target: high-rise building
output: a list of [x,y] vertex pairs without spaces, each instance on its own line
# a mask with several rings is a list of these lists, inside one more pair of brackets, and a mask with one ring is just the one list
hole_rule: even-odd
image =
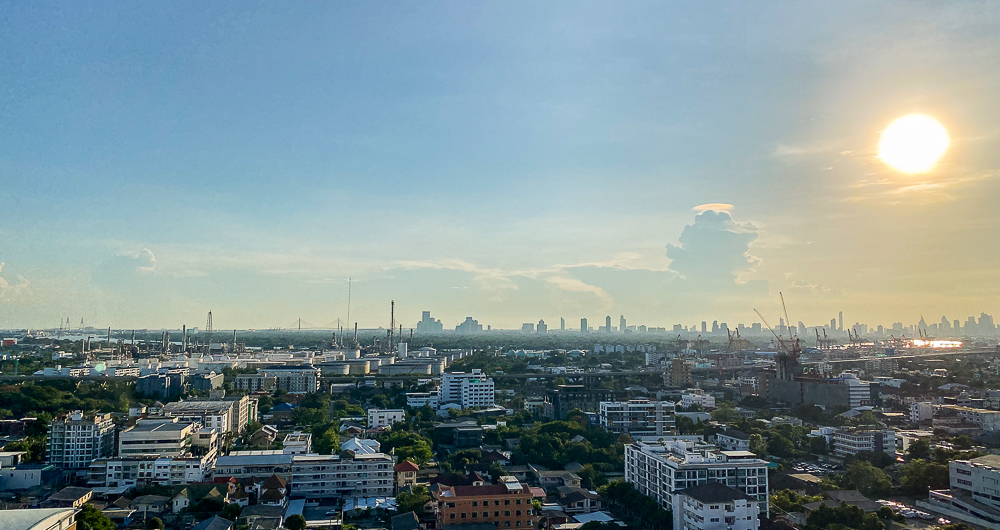
[[539,321],[536,326],[536,332],[539,334],[546,334],[547,332],[547,326],[544,320],[539,320]]
[[442,378],[439,401],[441,405],[452,403],[460,404],[463,408],[490,407],[495,404],[494,381],[479,369],[473,369],[470,373],[460,372],[443,373]]
[[560,317],[560,329],[561,331],[565,331],[565,319],[562,317]]
[[87,416],[80,409],[55,417],[51,422],[48,434],[45,454],[47,463],[61,469],[77,469],[88,468],[94,459],[112,456],[114,452],[115,429],[111,414],[98,414]]
[[701,324],[701,333],[705,334],[706,332],[707,334],[707,323],[706,321],[702,321]]
[[680,530],[757,530],[759,526],[760,501],[747,495],[741,491],[716,482],[711,482],[677,491],[672,497],[674,528]]
[[588,327],[588,323],[587,318],[581,318],[581,320],[580,329],[581,333],[587,333],[589,329]]
[[761,512],[768,513],[768,489],[767,462],[746,451],[719,451],[713,446],[700,445],[693,440],[675,439],[661,442],[635,442],[625,446],[625,481],[632,483],[639,492],[652,498],[663,507],[671,506],[674,493],[680,490],[714,482],[736,489],[759,502]]
[[838,331],[842,331],[844,330],[843,323],[843,313],[841,310],[839,313],[839,320]]
[[416,330],[419,333],[439,333],[443,332],[443,324],[440,320],[432,318],[430,311],[422,311],[422,319],[417,323]]
[[524,333],[533,333],[535,330],[535,325],[532,323],[523,323],[522,326],[521,331]]
[[719,324],[717,320],[714,320],[712,326],[712,331],[710,331],[714,334],[720,332]]
[[456,332],[462,334],[470,334],[482,332],[482,325],[476,320],[471,317],[466,317],[465,321],[456,326]]
[[624,315],[620,315],[619,332],[624,332],[625,331],[627,327],[627,323],[625,318]]
[[609,314],[606,318],[605,332],[609,333],[612,331],[611,318]]

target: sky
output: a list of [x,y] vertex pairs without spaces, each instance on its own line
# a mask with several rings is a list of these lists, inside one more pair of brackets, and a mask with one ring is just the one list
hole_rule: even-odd
[[[449,329],[469,315],[498,329],[540,320],[577,329],[582,316],[599,326],[606,315],[650,326],[755,321],[754,307],[777,322],[783,292],[792,320],[821,325],[843,310],[845,323],[932,322],[1000,311],[1000,256],[995,209],[1000,192],[1000,13],[991,2],[483,2],[173,2],[160,4],[84,2],[1,2],[0,47],[0,327],[57,327],[62,319],[118,328],[202,326],[210,309],[217,329],[291,327],[300,317],[307,327],[355,320],[363,327],[388,326],[390,300],[395,300],[397,320],[411,328],[427,309]],[[897,116],[928,113],[949,129],[951,146],[932,172],[907,176],[875,157],[880,133]]]

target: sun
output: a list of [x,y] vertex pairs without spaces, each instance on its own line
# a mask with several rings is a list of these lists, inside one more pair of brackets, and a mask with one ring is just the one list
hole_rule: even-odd
[[889,166],[901,172],[909,174],[925,173],[931,170],[948,149],[950,142],[947,130],[935,118],[922,114],[911,114],[895,119],[882,133],[878,148],[878,157]]

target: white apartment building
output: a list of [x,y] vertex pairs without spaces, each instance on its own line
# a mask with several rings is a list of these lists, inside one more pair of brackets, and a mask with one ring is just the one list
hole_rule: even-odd
[[616,434],[627,433],[634,436],[655,436],[660,437],[674,433],[675,427],[675,403],[668,401],[653,401],[646,399],[635,399],[627,401],[608,401],[599,403],[600,424],[605,429]]
[[1000,456],[990,455],[969,460],[949,462],[950,480],[950,490],[930,491],[927,502],[917,501],[918,506],[931,509],[950,519],[970,523],[995,530],[1000,528]]
[[910,404],[910,421],[914,423],[918,423],[932,420],[934,411],[932,402],[915,402]]
[[205,427],[216,429],[223,434],[231,431],[233,423],[232,415],[233,411],[233,402],[225,401],[180,401],[164,404],[159,413],[165,417],[178,419],[180,422],[197,423]]
[[233,388],[250,392],[273,391],[277,383],[276,377],[259,374],[244,374],[233,377]]
[[321,372],[319,368],[314,367],[310,365],[303,365],[299,366],[277,366],[259,369],[259,373],[267,377],[276,377],[276,387],[291,393],[304,393],[317,392],[319,389]]
[[696,404],[700,405],[704,408],[714,408],[716,405],[716,401],[714,396],[704,393],[702,390],[696,389],[691,392],[681,396],[681,406],[687,408]]
[[311,453],[312,445],[312,433],[295,432],[287,434],[283,442],[283,446],[282,453],[287,454],[307,454]]
[[896,453],[895,434],[894,430],[838,429],[832,436],[832,451],[839,456],[855,455],[862,452],[883,452],[895,459]]
[[665,508],[672,508],[673,494],[679,490],[712,482],[718,482],[741,491],[759,502],[759,509],[767,514],[768,508],[768,487],[767,462],[746,451],[723,451],[696,441],[675,439],[662,442],[635,442],[625,447],[625,477],[639,492],[651,497]]
[[858,378],[856,374],[850,373],[844,373],[840,375],[842,383],[848,386],[849,398],[849,407],[854,408],[872,405],[871,392],[871,382],[867,381],[863,381]]
[[332,500],[353,497],[391,497],[394,493],[394,462],[391,456],[381,453],[357,455],[352,459],[343,459],[336,455],[293,455],[289,485],[291,499],[304,498],[310,500]]
[[283,453],[283,450],[249,450],[245,451],[231,451],[229,455],[221,456],[217,459],[212,475],[217,477],[230,476],[237,478],[262,477],[274,474],[287,480],[291,475],[292,460],[295,455]]
[[183,422],[177,418],[139,419],[135,425],[121,432],[119,436],[119,457],[133,457],[141,455],[150,455],[168,457],[177,457],[186,456],[192,453],[195,437],[201,428],[199,423]]
[[439,406],[440,402],[440,397],[438,392],[406,392],[407,406],[414,408],[418,408],[426,405],[436,410]]
[[439,398],[440,405],[451,403],[459,404],[464,408],[483,408],[495,406],[495,391],[493,379],[489,378],[479,369],[473,369],[470,373],[460,372],[446,373],[442,374],[442,383]]
[[378,409],[372,408],[367,411],[367,426],[371,429],[385,427],[390,427],[395,423],[405,421],[405,411],[402,409]]
[[114,452],[115,429],[111,414],[98,414],[87,417],[80,409],[54,418],[50,424],[46,445],[46,462],[58,468],[67,469],[86,469],[94,459],[113,456]]
[[257,420],[257,400],[245,395],[235,399],[215,400],[190,400],[166,403],[159,413],[167,417],[175,417],[184,421],[200,423],[204,427],[217,429],[222,435],[231,431],[235,437],[241,434],[247,425]]
[[727,430],[716,434],[716,444],[722,449],[732,451],[749,451],[750,448],[749,435],[736,429],[727,429]]
[[717,482],[709,482],[704,484],[677,491],[673,496],[672,504],[673,526],[674,530],[757,530],[759,525],[760,501],[740,491]]
[[1000,430],[1000,411],[950,405],[940,405],[941,408],[955,411],[960,418],[969,423],[975,424],[984,432],[991,432]]
[[113,488],[142,486],[148,484],[157,484],[167,486],[183,485],[207,481],[216,459],[207,456],[167,457],[144,456],[120,458],[98,459],[92,462],[89,469],[88,486],[92,488]]

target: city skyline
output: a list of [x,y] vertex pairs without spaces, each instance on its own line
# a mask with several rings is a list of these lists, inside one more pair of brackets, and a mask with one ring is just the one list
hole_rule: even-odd
[[[476,5],[443,2],[414,9],[347,5],[223,6],[10,5],[0,45],[2,172],[0,227],[0,328],[53,327],[65,316],[127,329],[200,322],[213,309],[222,328],[288,327],[298,317],[319,325],[338,320],[385,326],[389,300],[397,301],[397,320],[414,323],[430,307],[452,327],[469,315],[497,329],[566,318],[570,330],[586,315],[595,325],[607,315],[662,327],[711,321],[755,323],[754,309],[777,321],[783,291],[793,320],[820,324],[842,309],[852,322],[892,324],[942,314],[952,319],[998,311],[1000,248],[989,244],[1000,225],[991,208],[1000,189],[997,139],[1000,38],[993,30],[1000,14],[988,4],[906,5],[889,2],[849,2],[832,5],[562,5]],[[931,114],[951,136],[926,171],[883,152],[880,137],[899,117]]]

